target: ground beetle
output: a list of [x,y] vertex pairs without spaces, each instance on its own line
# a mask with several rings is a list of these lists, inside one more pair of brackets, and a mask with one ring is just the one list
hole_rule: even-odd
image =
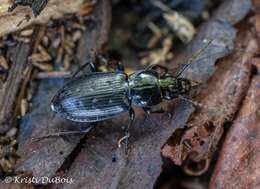
[[[188,92],[191,87],[190,80],[180,77],[182,72],[192,61],[188,62],[176,76],[169,74],[167,68],[158,64],[149,66],[143,70],[137,71],[130,75],[125,74],[123,66],[119,62],[113,61],[117,67],[117,71],[111,72],[99,72],[96,66],[95,62],[88,62],[83,66],[90,66],[91,70],[90,74],[81,76],[73,79],[60,89],[54,97],[51,103],[51,109],[63,117],[70,120],[80,122],[95,122],[107,119],[128,111],[130,120],[127,128],[126,135],[121,139],[127,139],[129,135],[128,129],[133,123],[135,116],[132,106],[142,107],[145,112],[150,113],[154,112],[152,108],[163,100],[171,100],[180,96]],[[98,55],[96,61],[108,64],[110,62]],[[196,57],[201,53],[203,49],[195,55]],[[159,69],[164,72],[163,73],[159,73]]]
[[[122,140],[126,139],[130,136],[128,131],[134,120],[135,116],[132,106],[137,106],[142,107],[145,112],[150,113],[157,112],[151,108],[160,103],[163,99],[170,100],[188,92],[191,86],[189,80],[169,74],[167,68],[159,65],[152,65],[143,70],[135,72],[128,77],[124,72],[123,66],[118,62],[118,71],[112,72],[98,72],[94,62],[89,62],[85,65],[90,65],[92,73],[73,79],[60,89],[54,97],[51,103],[51,109],[63,117],[70,120],[80,122],[95,122],[107,119],[127,111],[129,112],[130,121],[127,128],[125,136],[120,140],[119,145]],[[163,74],[160,74],[156,69],[160,69],[164,70]],[[106,60],[99,56],[99,59]]]

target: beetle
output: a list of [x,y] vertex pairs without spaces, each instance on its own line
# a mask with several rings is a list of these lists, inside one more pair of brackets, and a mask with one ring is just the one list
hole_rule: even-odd
[[[135,113],[132,107],[135,106],[143,108],[144,112],[148,113],[158,112],[152,108],[162,102],[162,100],[171,100],[175,98],[181,97],[185,94],[189,92],[191,88],[191,81],[185,78],[180,77],[182,73],[191,63],[198,56],[206,49],[213,40],[211,40],[205,47],[195,54],[193,56],[184,66],[177,75],[170,74],[167,68],[161,65],[153,64],[142,70],[137,71],[128,76],[124,71],[124,67],[120,62],[112,61],[117,67],[117,71],[107,72],[102,72],[98,70],[96,63],[102,63],[109,65],[110,62],[103,57],[99,55],[94,62],[90,61],[83,65],[83,67],[90,66],[91,73],[89,74],[74,78],[62,87],[53,98],[51,102],[51,107],[52,111],[69,120],[80,122],[96,122],[111,118],[125,112],[129,112],[129,123],[127,127],[125,136],[119,140],[119,146],[122,140],[126,140],[130,137],[129,130],[135,118]],[[187,100],[195,105],[192,101],[187,99]],[[159,73],[159,69],[164,72]],[[78,132],[70,132],[74,134]],[[55,133],[53,136],[57,136]],[[78,73],[77,71],[74,76]]]
[[[190,80],[180,77],[180,74],[174,76],[168,73],[168,69],[165,67],[157,64],[149,66],[143,70],[139,70],[128,76],[124,71],[124,68],[120,62],[113,61],[116,65],[118,71],[106,72],[99,72],[96,63],[98,62],[102,62],[109,65],[109,61],[98,55],[95,62],[87,62],[84,66],[90,66],[91,73],[73,79],[63,86],[52,99],[51,104],[52,111],[67,119],[78,122],[96,122],[111,118],[125,112],[129,112],[129,123],[127,127],[125,136],[121,140],[129,138],[130,135],[128,131],[134,120],[135,116],[133,106],[141,107],[147,113],[157,112],[152,107],[162,102],[162,100],[171,100],[188,92],[191,87]],[[164,72],[163,73],[159,73],[159,69]]]

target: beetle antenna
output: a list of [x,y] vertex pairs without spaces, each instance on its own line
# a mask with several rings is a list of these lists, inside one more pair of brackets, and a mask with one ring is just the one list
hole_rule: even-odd
[[202,48],[197,51],[197,52],[192,55],[192,56],[188,61],[188,63],[183,66],[181,70],[177,73],[176,77],[179,77],[190,65],[193,61],[194,60],[198,58],[209,46],[213,41],[213,39],[209,40],[207,44]]
[[198,102],[185,97],[181,95],[179,95],[178,98],[180,98],[180,99],[192,104],[194,106],[202,110],[206,110],[206,111],[211,113],[215,115],[218,114],[219,114],[219,110],[215,108],[210,107],[206,105],[202,104]]

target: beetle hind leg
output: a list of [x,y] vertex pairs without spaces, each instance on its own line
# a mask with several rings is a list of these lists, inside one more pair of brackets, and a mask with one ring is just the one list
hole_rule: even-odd
[[125,135],[121,138],[118,141],[118,147],[121,148],[123,142],[125,142],[126,146],[126,153],[128,149],[128,145],[130,136],[130,131],[129,133],[130,128],[133,124],[135,117],[135,113],[133,109],[131,107],[129,110],[129,122],[127,127],[125,131]]
[[87,133],[94,127],[92,126],[83,130],[73,131],[61,131],[56,133],[52,133],[47,135],[36,137],[31,138],[32,141],[39,141],[44,139],[53,138],[61,137],[69,135],[77,135]]

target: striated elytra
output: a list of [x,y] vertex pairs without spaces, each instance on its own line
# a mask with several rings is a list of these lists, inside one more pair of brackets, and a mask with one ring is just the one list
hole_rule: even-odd
[[[143,70],[137,71],[129,76],[125,74],[123,66],[118,62],[114,62],[117,66],[118,71],[110,72],[99,72],[97,68],[93,62],[87,62],[85,66],[89,65],[92,71],[90,74],[75,78],[69,82],[59,90],[52,100],[51,104],[51,108],[54,112],[67,119],[79,122],[95,122],[107,119],[118,115],[124,112],[129,112],[129,123],[126,129],[126,135],[119,140],[119,148],[121,142],[128,139],[130,136],[129,129],[135,118],[135,114],[132,106],[137,106],[142,108],[147,113],[162,112],[157,110],[152,110],[153,106],[159,104],[163,99],[170,100],[188,92],[191,87],[189,80],[179,77],[180,73],[176,76],[169,74],[167,68],[159,65],[152,65]],[[108,64],[107,60],[99,56],[96,61]],[[159,69],[164,71],[161,75]]]
[[54,97],[51,104],[52,110],[67,119],[79,122],[95,122],[110,118],[114,116],[117,116],[121,113],[128,111],[133,114],[132,106],[138,106],[143,108],[147,112],[153,112],[152,107],[160,103],[164,99],[169,100],[176,98],[180,95],[185,93],[190,90],[190,82],[186,79],[173,76],[167,73],[167,69],[163,67],[166,71],[161,76],[156,70],[157,68],[162,66],[156,65],[152,65],[144,70],[138,71],[128,77],[122,70],[117,72],[93,72],[87,75],[74,79],[61,88]]

